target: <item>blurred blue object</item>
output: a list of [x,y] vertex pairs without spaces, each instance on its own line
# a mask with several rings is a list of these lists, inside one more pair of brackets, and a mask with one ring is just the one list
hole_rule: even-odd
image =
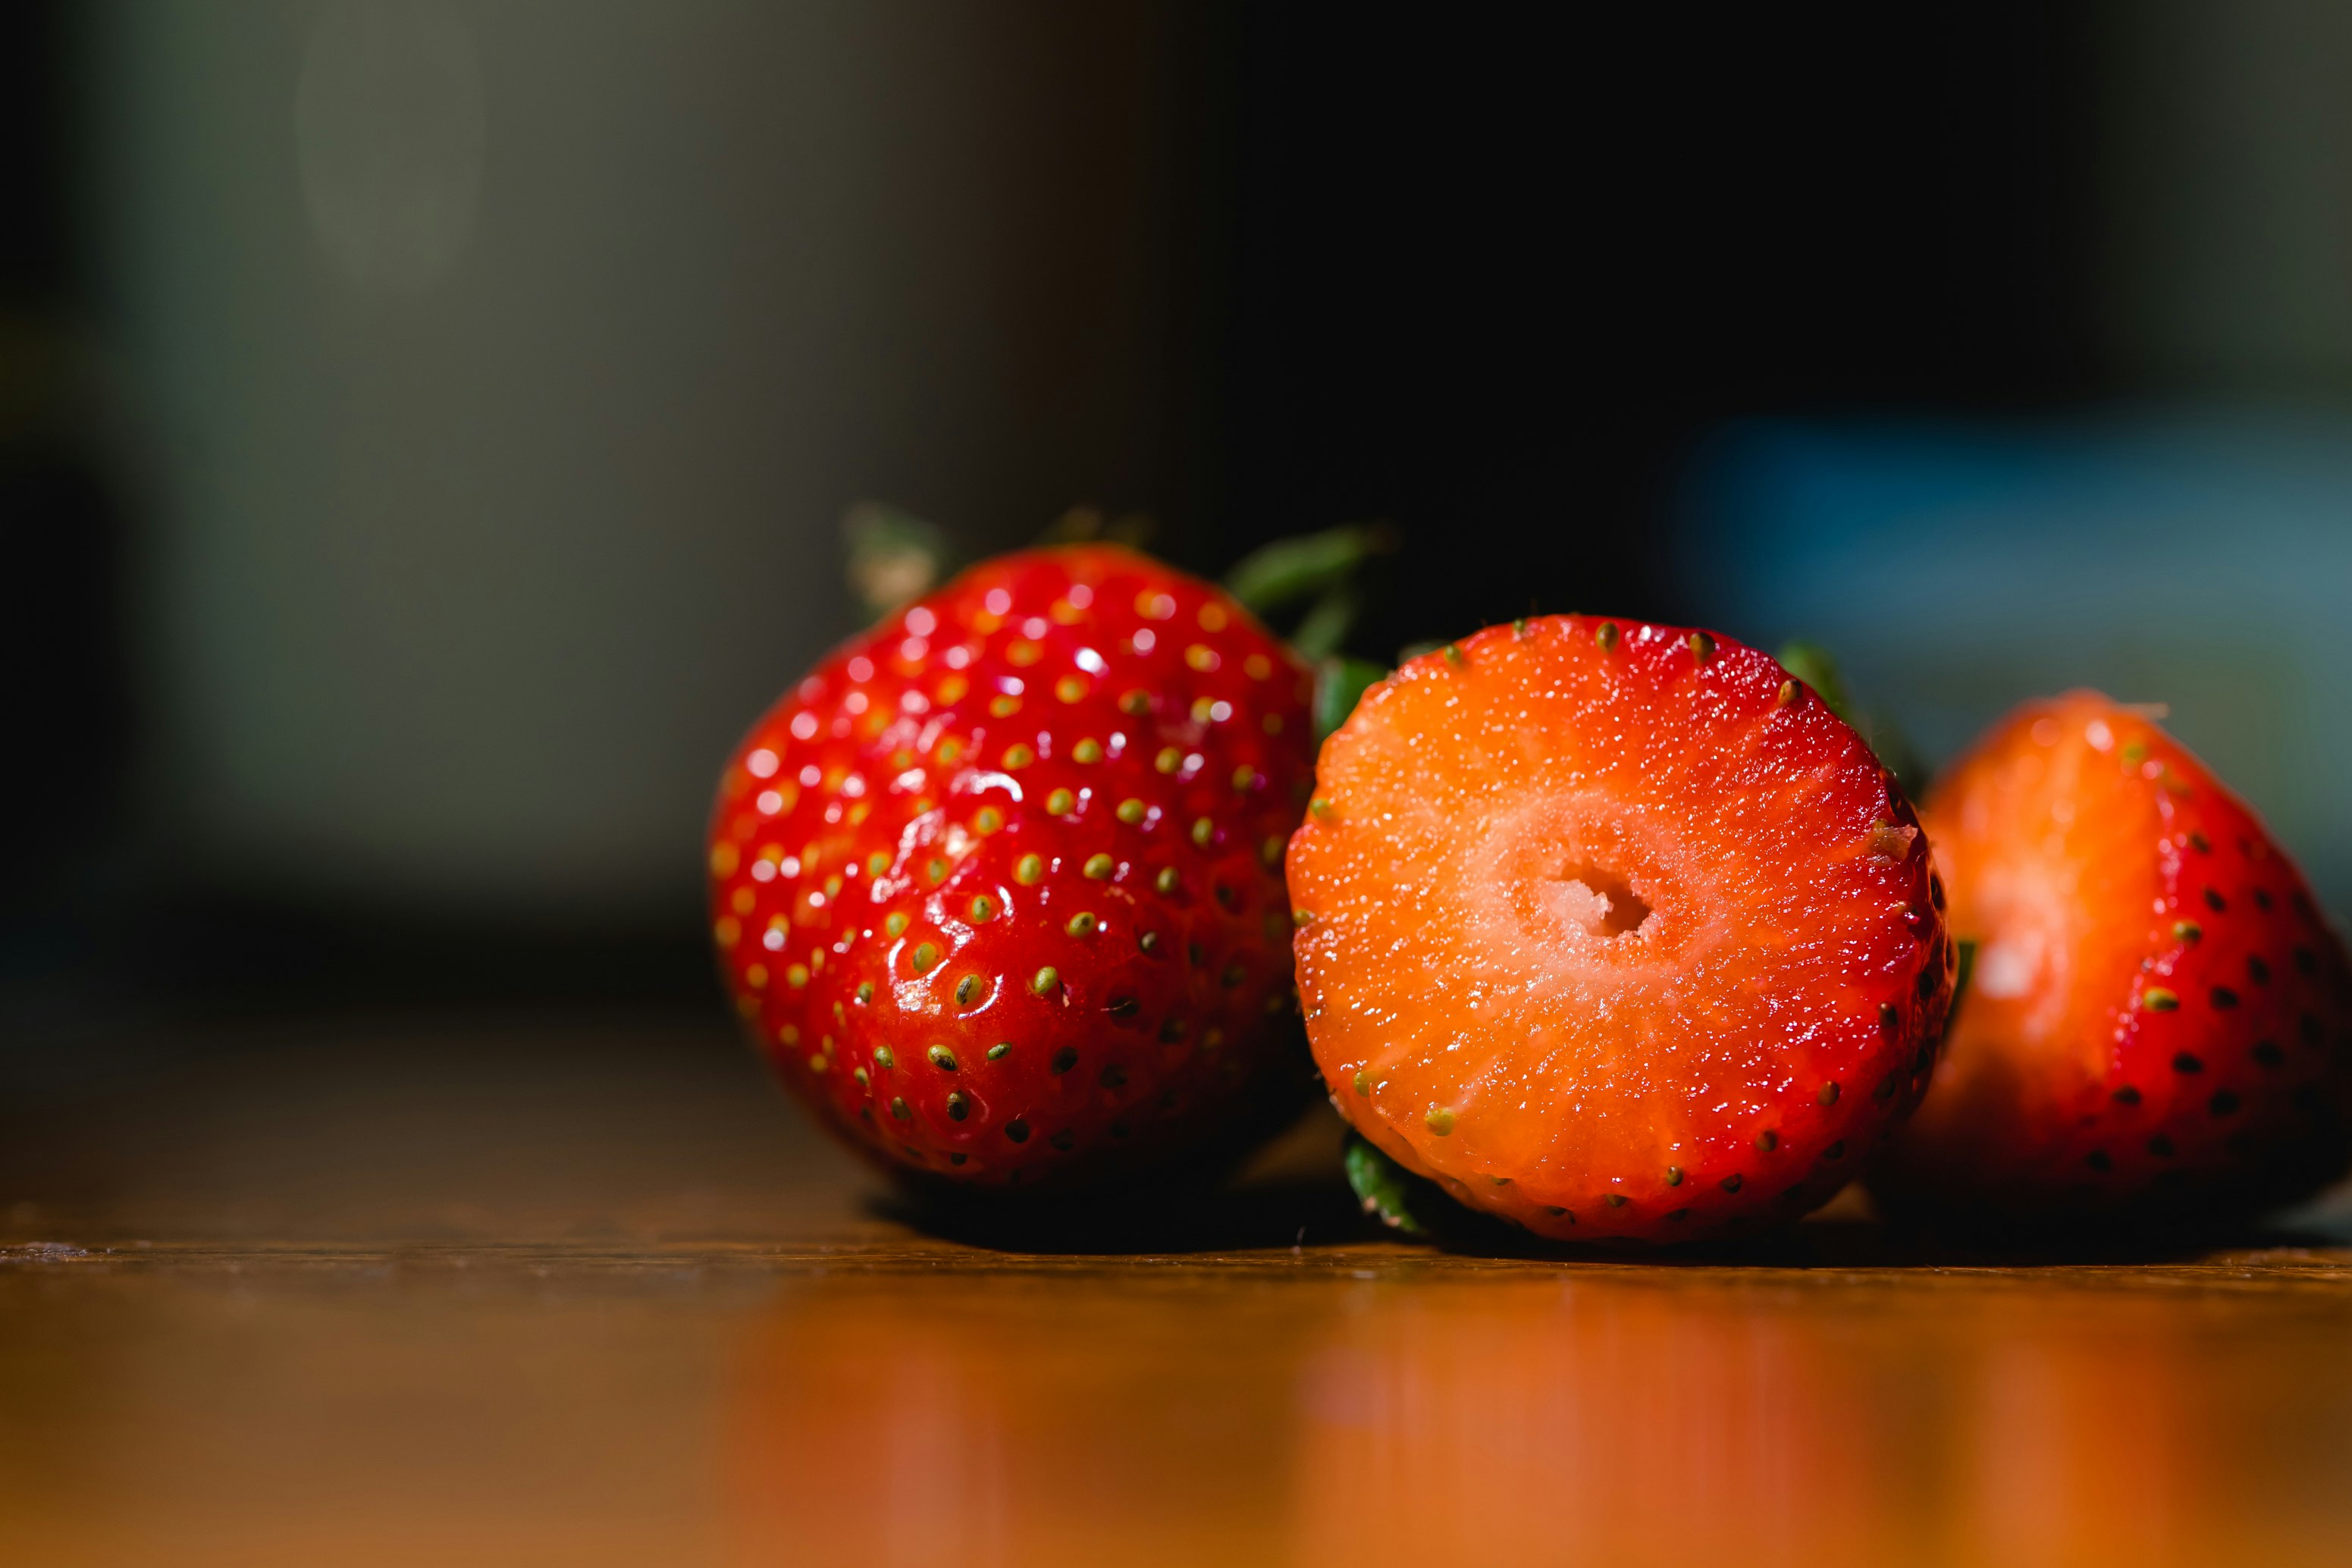
[[1764,647],[1804,636],[1836,651],[1859,700],[1894,714],[1932,763],[1947,760],[2014,701],[2084,685],[2126,700],[2169,704],[2168,726],[2257,807],[2303,864],[2330,907],[2352,907],[2352,818],[2345,809],[2352,746],[2352,418],[2305,411],[2178,410],[2013,423],[1756,421],[1727,426],[1699,449],[1681,491],[1673,544],[1676,574],[1702,618]]

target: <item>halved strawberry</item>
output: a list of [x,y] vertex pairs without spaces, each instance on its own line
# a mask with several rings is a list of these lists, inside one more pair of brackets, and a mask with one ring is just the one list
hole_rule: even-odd
[[1954,933],[1979,942],[1972,987],[1925,1104],[1871,1176],[1874,1190],[1895,1204],[2015,1221],[2129,1209],[2152,1221],[2242,1212],[2304,1195],[2342,1173],[2352,1152],[2345,1112],[2352,1097],[2352,973],[2339,940],[2316,913],[2302,878],[2246,806],[2143,711],[2082,691],[2018,709],[1939,780],[1925,813],[1949,887]]
[[1924,1089],[1950,994],[1953,963],[1926,841],[1906,802],[1857,734],[1767,655],[1705,631],[1559,616],[1494,628],[1411,662],[1371,692],[1322,751],[1315,801],[1287,855],[1302,999],[1316,1057],[1340,1111],[1385,1152],[1469,1204],[1555,1237],[1675,1239],[1801,1214],[1830,1196]]

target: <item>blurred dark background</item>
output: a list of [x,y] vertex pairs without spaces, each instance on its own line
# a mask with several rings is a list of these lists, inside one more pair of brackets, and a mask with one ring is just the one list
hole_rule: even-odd
[[161,1023],[324,1008],[720,1009],[701,938],[698,844],[709,786],[734,734],[856,617],[839,584],[841,515],[870,497],[934,518],[972,553],[1024,542],[1074,502],[1154,516],[1166,553],[1210,573],[1280,533],[1378,517],[1403,530],[1389,596],[1357,638],[1370,655],[1539,607],[1696,618],[1758,640],[1815,634],[1939,756],[2017,697],[2085,682],[2155,701],[2271,816],[2335,901],[2352,898],[2344,587],[2352,578],[2352,14],[2313,2],[1566,9],[1127,4],[872,4],[20,0],[0,20],[0,1076],[54,1080],[110,1063]]

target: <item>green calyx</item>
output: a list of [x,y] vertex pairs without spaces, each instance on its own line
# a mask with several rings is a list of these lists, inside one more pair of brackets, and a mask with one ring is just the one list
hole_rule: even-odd
[[942,529],[915,515],[878,502],[866,500],[853,507],[841,521],[847,578],[852,591],[869,617],[876,621],[926,594],[946,579],[956,563],[956,552]]
[[1916,797],[1927,781],[1927,771],[1915,748],[1891,716],[1854,703],[1835,658],[1821,645],[1798,639],[1785,644],[1776,652],[1780,664],[1815,694],[1831,712],[1858,732],[1904,792]]
[[1333,655],[1344,641],[1363,610],[1362,595],[1354,586],[1343,584],[1319,598],[1295,628],[1290,640],[1295,649],[1304,658],[1318,659]]
[[1387,671],[1370,661],[1343,655],[1322,659],[1318,665],[1314,706],[1314,724],[1318,743],[1347,721],[1366,691],[1386,677]]
[[1396,530],[1385,524],[1350,524],[1272,542],[1246,556],[1227,573],[1223,584],[1234,597],[1262,617],[1320,597],[1348,584],[1368,561],[1394,552],[1400,543]]
[[1433,1184],[1415,1176],[1360,1135],[1350,1133],[1342,1157],[1347,1178],[1366,1213],[1379,1217],[1385,1226],[1408,1236],[1425,1237],[1431,1228],[1423,1217],[1432,1203],[1451,1203]]
[[1778,651],[1779,661],[1790,673],[1811,688],[1835,716],[1851,723],[1853,711],[1851,699],[1835,659],[1825,647],[1814,643],[1801,640],[1785,643]]
[[1367,564],[1397,550],[1402,540],[1392,525],[1375,523],[1346,525],[1270,542],[1245,557],[1228,573],[1224,585],[1239,602],[1264,619],[1303,608],[1287,638],[1295,651],[1308,661],[1319,661],[1337,654],[1367,606],[1362,580]]

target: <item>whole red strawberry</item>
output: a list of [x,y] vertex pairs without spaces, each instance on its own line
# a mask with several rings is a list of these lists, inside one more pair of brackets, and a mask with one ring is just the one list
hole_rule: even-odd
[[2011,1223],[2092,1215],[2163,1221],[2238,1215],[2307,1194],[2342,1173],[2352,1154],[2345,1112],[2352,1100],[2352,969],[2297,872],[2245,805],[2145,713],[2087,691],[2016,710],[1939,779],[1924,814],[1949,888],[1955,935],[1979,942],[1972,984],[1925,1104],[1871,1176],[1874,1190],[1898,1205]]
[[1309,787],[1311,677],[1225,593],[1119,547],[1090,545],[1032,551],[986,562],[836,651],[756,724],[723,774],[710,844],[714,935],[739,1005],[791,1088],[856,1144],[899,1168],[975,1184],[1034,1184],[1141,1162],[1231,1126],[1280,1072],[1292,994],[1281,855]]
[[1705,631],[1558,616],[1491,629],[1409,663],[1370,694],[1322,751],[1315,801],[1287,855],[1301,990],[1311,1048],[1341,1111],[1381,1152],[1466,1203],[1559,1239],[1681,1239],[1800,1215],[1834,1193],[1925,1089],[1951,991],[1952,961],[1926,839],[1885,771],[1854,731],[1769,656]]

